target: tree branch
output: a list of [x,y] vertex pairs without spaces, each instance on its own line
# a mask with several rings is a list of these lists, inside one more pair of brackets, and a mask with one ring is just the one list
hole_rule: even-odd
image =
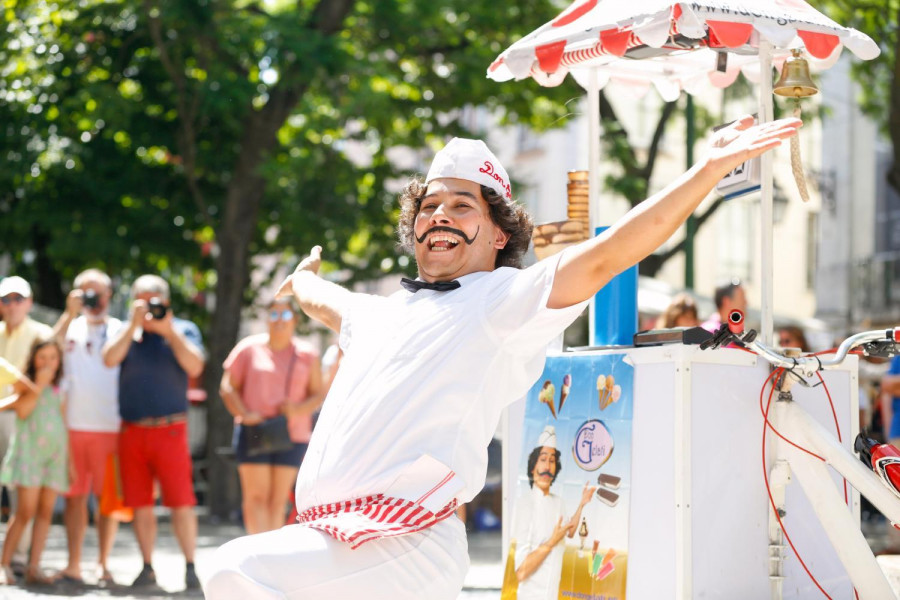
[[151,0],[144,0],[144,7],[152,38],[160,56],[160,61],[176,88],[176,104],[181,126],[176,137],[190,194],[193,199],[202,218],[207,225],[212,226],[204,198],[197,176],[197,148],[194,124],[198,107],[198,93],[194,92],[194,102],[189,102],[189,96],[187,80],[183,70],[177,66],[170,55],[162,34],[159,16],[154,16],[154,10],[161,10],[152,4]]
[[676,108],[676,101],[666,103],[663,107],[658,123],[648,150],[648,155],[644,166],[639,172],[648,182],[654,168],[656,159],[659,149],[659,145],[663,136],[666,126]]
[[[698,231],[702,225],[724,204],[725,198],[721,197],[716,199],[713,203],[702,215],[695,217],[695,227]],[[660,254],[655,254],[657,264],[661,267],[667,260],[685,249],[686,238],[683,238],[679,243]]]
[[344,20],[349,13],[354,3],[354,0],[320,0],[313,12],[307,25],[309,29],[317,31],[327,36],[336,33],[343,24]]

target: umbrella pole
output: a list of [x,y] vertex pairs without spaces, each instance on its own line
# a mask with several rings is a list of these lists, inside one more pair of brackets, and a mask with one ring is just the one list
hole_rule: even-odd
[[[763,343],[771,345],[774,330],[773,319],[773,153],[767,152],[761,156],[761,200],[760,221],[761,243],[761,301],[760,305],[761,317],[760,335]],[[762,123],[772,121],[774,116],[772,89],[772,46],[768,41],[759,40],[760,81],[758,111],[758,121]]]
[[[771,345],[773,336],[773,180],[773,152],[766,152],[761,157],[760,169],[761,199],[760,219],[761,245],[761,322],[760,333],[763,343]],[[771,508],[768,512],[769,557],[769,571],[772,600],[781,600],[783,596],[784,564],[783,564],[785,545],[781,528]],[[760,78],[758,112],[758,120],[761,123],[770,121],[774,118],[772,84],[772,46],[768,41],[760,40],[759,48]],[[765,469],[772,465],[771,476],[775,481],[781,472],[777,466],[782,463],[774,447]]]
[[[588,75],[588,91],[587,99],[589,123],[588,161],[589,181],[589,222],[591,230],[587,232],[589,237],[593,237],[599,224],[600,218],[599,196],[600,176],[599,170],[600,164],[600,142],[599,87],[598,74],[596,68],[590,68]],[[598,345],[595,322],[596,318],[595,302],[590,302],[589,319],[590,345]]]

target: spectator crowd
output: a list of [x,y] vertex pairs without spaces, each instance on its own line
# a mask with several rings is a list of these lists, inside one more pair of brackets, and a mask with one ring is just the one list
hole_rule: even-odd
[[[169,282],[155,274],[142,275],[131,284],[128,317],[122,321],[108,314],[114,289],[110,276],[97,269],[86,269],[74,279],[62,314],[52,327],[30,317],[34,302],[31,285],[18,275],[0,279],[0,481],[10,515],[0,554],[0,584],[24,583],[31,586],[129,585],[138,589],[156,586],[153,555],[157,534],[157,504],[169,509],[173,533],[185,559],[185,590],[201,589],[193,563],[198,533],[192,462],[188,436],[188,384],[202,373],[206,360],[200,331],[194,323],[173,315]],[[324,375],[317,350],[295,336],[299,312],[286,300],[273,302],[267,309],[269,332],[240,341],[227,359],[221,387],[223,402],[235,418],[234,446],[243,496],[243,520],[249,533],[275,529],[285,523],[294,480],[312,430],[313,420],[337,366],[336,360]],[[142,564],[131,582],[115,582],[107,565],[121,521],[131,522]],[[41,568],[41,556],[60,495],[69,561],[61,571],[52,574]],[[84,569],[82,552],[91,520],[96,525],[97,565]],[[280,436],[287,440],[280,446],[270,444]]]

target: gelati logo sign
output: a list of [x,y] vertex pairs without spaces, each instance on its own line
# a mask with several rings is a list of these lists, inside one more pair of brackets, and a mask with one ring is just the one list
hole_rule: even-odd
[[609,430],[602,421],[594,419],[587,421],[580,426],[576,433],[572,449],[574,458],[579,467],[590,472],[598,469],[607,462],[613,452],[614,442]]

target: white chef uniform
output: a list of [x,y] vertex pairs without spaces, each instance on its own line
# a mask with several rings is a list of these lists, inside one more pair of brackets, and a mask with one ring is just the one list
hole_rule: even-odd
[[[559,310],[546,308],[560,254],[523,270],[506,267],[460,277],[461,288],[446,292],[421,290],[414,294],[403,290],[387,298],[354,293],[342,310],[340,345],[346,355],[326,400],[299,474],[296,489],[298,513],[305,514],[326,506],[378,494],[414,502],[422,497],[422,490],[437,489],[425,501],[433,514],[455,501],[468,502],[484,487],[488,446],[503,408],[524,395],[542,372],[547,345],[579,315],[588,301]],[[460,592],[468,565],[464,527],[458,519],[448,518],[416,533],[369,541],[355,549],[310,522],[236,540],[221,547],[214,560],[216,571],[205,583],[208,600],[283,598],[311,600],[355,597],[454,599]],[[358,527],[359,513],[349,513],[350,528]]]

